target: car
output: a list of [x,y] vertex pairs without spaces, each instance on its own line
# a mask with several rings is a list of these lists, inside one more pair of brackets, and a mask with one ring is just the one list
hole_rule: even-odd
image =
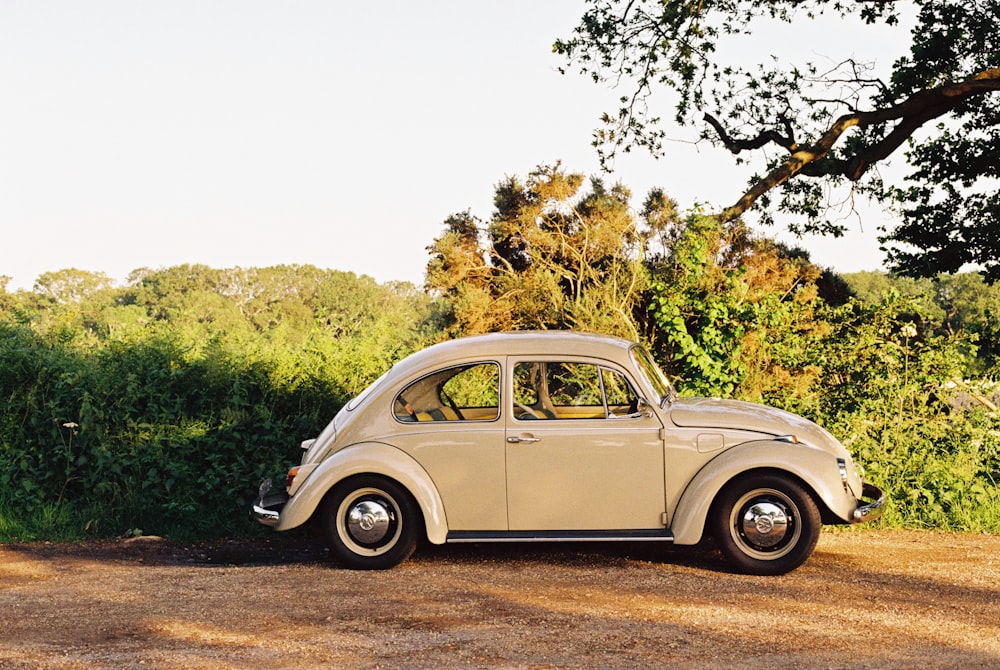
[[345,405],[316,438],[302,442],[302,461],[290,469],[281,488],[262,482],[251,515],[279,532],[314,523],[337,560],[350,569],[389,569],[408,558],[422,539],[433,544],[503,542],[655,542],[692,546],[710,537],[735,571],[757,575],[779,575],[799,567],[813,552],[823,524],[861,523],[879,517],[887,499],[880,489],[868,483],[846,448],[825,429],[798,415],[764,405],[713,398],[681,398],[645,347],[626,339],[589,333],[548,331],[497,333],[447,340],[406,357]]

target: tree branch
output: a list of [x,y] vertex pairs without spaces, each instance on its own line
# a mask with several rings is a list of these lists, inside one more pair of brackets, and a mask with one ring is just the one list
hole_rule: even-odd
[[[972,98],[1000,90],[1000,68],[990,68],[962,81],[920,91],[899,103],[881,110],[848,114],[839,117],[819,139],[816,143],[808,146],[787,146],[778,140],[788,141],[772,131],[767,131],[752,140],[732,140],[715,118],[706,114],[706,121],[714,127],[725,147],[737,154],[742,149],[760,148],[769,142],[774,142],[790,150],[788,157],[761,179],[751,186],[735,204],[723,210],[720,216],[725,222],[738,217],[751,208],[760,197],[800,173],[811,176],[840,175],[856,182],[873,164],[885,159],[903,144],[924,123],[952,111]],[[845,132],[854,127],[864,128],[894,121],[899,123],[884,138],[853,156],[839,160],[821,162]]]
[[[774,143],[790,151],[794,151],[796,146],[790,131],[788,138],[773,130],[763,131],[757,137],[750,139],[735,139],[730,136],[720,122],[710,113],[705,113],[704,120],[712,126],[725,148],[734,154],[759,149],[769,143]],[[786,129],[791,130],[790,125],[786,122]]]

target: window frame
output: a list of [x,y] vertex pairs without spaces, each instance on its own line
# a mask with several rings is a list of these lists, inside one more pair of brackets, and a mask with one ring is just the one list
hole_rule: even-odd
[[[637,406],[643,399],[639,384],[620,366],[609,361],[569,356],[519,356],[508,361],[511,392],[511,418],[517,422],[529,424],[536,421],[603,421],[636,418],[642,415],[638,412],[621,415],[612,414],[609,409],[608,398],[604,375],[605,372],[621,377],[637,401]],[[596,368],[601,398],[601,408],[604,416],[561,416],[554,405],[550,408],[545,408],[543,397],[548,394],[548,374],[543,375],[546,389],[534,388],[534,394],[537,398],[535,405],[520,405],[517,391],[518,367],[524,365],[542,365],[540,364],[581,365],[589,365]],[[530,415],[528,410],[539,415]],[[523,411],[518,414],[519,406]],[[565,407],[575,407],[573,404]]]
[[[473,423],[487,423],[500,421],[502,415],[503,399],[503,366],[498,360],[486,359],[447,365],[422,375],[405,384],[403,388],[395,394],[388,409],[397,423],[408,425],[455,425]],[[466,409],[495,409],[495,414],[488,418],[465,418],[458,413],[458,418],[449,418],[442,413],[443,418],[435,418],[430,412],[446,409],[454,412],[445,399],[441,397],[443,386],[456,376],[479,366],[493,366],[495,372],[496,404]],[[409,415],[401,414],[397,411],[397,407],[405,407],[404,403],[409,404],[404,397],[413,388],[431,378],[439,376],[451,370],[460,370],[451,375],[444,377],[442,381],[434,383],[432,387],[433,395],[438,403],[438,407],[413,409],[413,413]],[[421,419],[417,417],[426,414],[431,418]],[[419,397],[426,397],[428,393],[422,392]]]

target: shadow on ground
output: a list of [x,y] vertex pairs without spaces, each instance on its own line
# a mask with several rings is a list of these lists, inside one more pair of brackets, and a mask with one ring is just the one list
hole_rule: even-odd
[[[180,543],[153,536],[123,539],[89,541],[82,543],[38,543],[5,545],[6,549],[42,558],[62,557],[104,561],[120,561],[162,565],[251,566],[293,564],[316,562],[328,563],[332,569],[338,567],[319,538],[305,531],[287,533],[264,539],[222,539],[192,543]],[[544,561],[562,565],[608,563],[635,561],[670,564],[714,571],[724,570],[723,560],[710,545],[681,547],[658,543],[508,543],[456,544],[437,546],[424,543],[409,560],[426,564],[437,562],[479,564],[497,561]]]

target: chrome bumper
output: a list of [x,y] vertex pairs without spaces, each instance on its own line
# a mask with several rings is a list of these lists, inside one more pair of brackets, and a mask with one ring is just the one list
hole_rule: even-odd
[[879,518],[883,511],[883,507],[886,502],[886,496],[882,490],[868,483],[864,483],[863,487],[861,504],[854,510],[851,520],[852,523],[860,523],[870,521]]
[[258,490],[258,497],[252,507],[251,516],[263,525],[274,527],[279,523],[281,510],[290,498],[285,491],[271,493],[271,479],[267,479],[260,486]]

